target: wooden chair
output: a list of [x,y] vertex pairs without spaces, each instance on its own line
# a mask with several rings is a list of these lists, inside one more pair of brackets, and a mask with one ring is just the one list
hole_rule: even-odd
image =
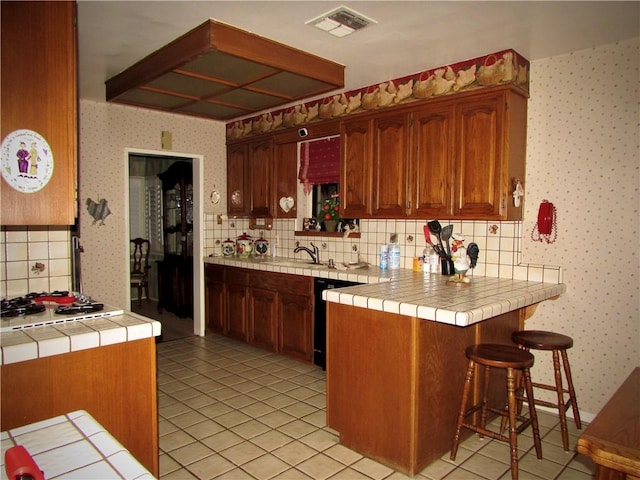
[[[478,344],[467,347],[465,354],[469,361],[465,381],[462,400],[450,456],[451,460],[455,460],[463,428],[473,431],[481,437],[488,436],[494,439],[508,443],[510,447],[511,480],[518,480],[518,457],[517,436],[531,424],[537,459],[542,459],[542,452],[537,417],[533,400],[533,388],[531,382],[529,369],[534,364],[534,356],[527,351],[514,346],[491,344]],[[491,369],[502,369],[506,371],[507,389],[507,399],[506,408],[496,408],[489,405],[489,382]],[[483,388],[482,397],[478,403],[467,409],[467,403],[471,393],[474,373],[476,365],[484,369]],[[517,383],[516,372],[520,372],[523,379],[529,407],[529,418],[523,417],[518,412],[516,392]],[[504,419],[508,419],[508,436],[502,434],[503,428],[501,423],[500,430],[496,432],[487,428],[487,416],[489,412],[499,415]],[[471,415],[477,420],[470,422],[464,420]],[[480,411],[479,419],[476,412]]]
[[148,282],[148,273],[150,269],[149,263],[150,243],[148,239],[136,238],[130,241],[133,246],[132,261],[133,259],[130,278],[130,284],[132,288],[137,288],[139,305],[141,305],[142,295],[143,289],[144,291],[148,302],[149,301]]

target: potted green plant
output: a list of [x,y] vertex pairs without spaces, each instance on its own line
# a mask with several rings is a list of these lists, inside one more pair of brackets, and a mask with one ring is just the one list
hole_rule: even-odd
[[325,230],[328,232],[335,232],[340,216],[340,207],[339,196],[335,195],[324,200],[319,206],[318,212],[319,212],[317,217],[319,222],[323,222],[325,226]]

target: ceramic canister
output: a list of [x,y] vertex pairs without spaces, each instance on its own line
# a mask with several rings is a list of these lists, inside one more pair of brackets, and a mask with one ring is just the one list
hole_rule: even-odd
[[264,256],[268,254],[269,252],[269,242],[263,237],[261,237],[255,241],[253,246],[254,252],[256,256]]
[[248,257],[251,255],[253,243],[252,237],[245,232],[237,238],[236,243],[236,251],[239,256],[244,257]]
[[231,256],[235,255],[236,251],[236,243],[232,240],[229,238],[223,242],[222,243],[222,250],[223,256]]

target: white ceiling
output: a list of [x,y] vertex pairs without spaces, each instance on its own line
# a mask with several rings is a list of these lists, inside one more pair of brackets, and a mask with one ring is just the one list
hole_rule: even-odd
[[[525,1],[469,2],[447,1],[191,1],[106,1],[78,0],[79,58],[79,93],[81,98],[104,101],[106,80],[210,18],[214,19],[345,65],[345,91],[362,87],[510,48],[532,61],[640,36],[640,2],[585,1],[581,2]],[[304,23],[340,5],[344,5],[378,22],[347,37],[338,38]]]

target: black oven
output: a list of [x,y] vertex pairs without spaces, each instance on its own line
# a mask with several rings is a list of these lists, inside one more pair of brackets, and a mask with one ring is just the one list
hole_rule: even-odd
[[320,366],[325,370],[326,368],[326,303],[322,298],[322,292],[328,289],[348,287],[358,285],[360,283],[353,282],[320,278],[315,278],[314,287],[315,300],[314,321],[314,331],[313,342],[314,346],[313,359],[314,364]]

